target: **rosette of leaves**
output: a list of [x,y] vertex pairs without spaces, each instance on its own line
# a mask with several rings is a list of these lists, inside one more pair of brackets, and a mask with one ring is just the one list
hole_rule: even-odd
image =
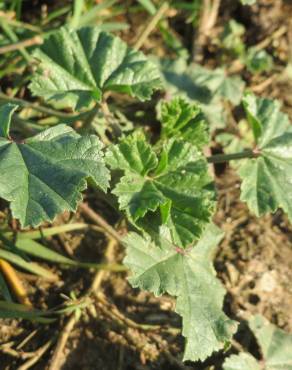
[[82,198],[81,192],[86,189],[88,181],[105,191],[108,187],[109,177],[109,172],[104,163],[102,148],[102,144],[96,136],[86,136],[82,137],[69,127],[65,125],[59,125],[46,130],[35,136],[21,141],[12,140],[9,131],[12,113],[16,109],[15,105],[9,104],[0,107],[0,170],[1,174],[0,185],[0,197],[9,202],[13,218],[19,219],[22,227],[36,226],[45,221],[52,221],[56,215],[66,210],[75,211],[79,202]]
[[255,315],[249,321],[249,327],[255,336],[261,352],[262,358],[260,361],[249,353],[243,352],[236,355],[232,355],[224,361],[223,370],[292,370],[292,355],[291,351],[292,345],[292,335],[287,333],[268,322],[265,318],[260,315]]
[[182,316],[182,334],[186,339],[184,355],[183,360],[190,360],[194,361],[206,359],[212,352],[223,348],[230,340],[236,329],[236,323],[228,318],[222,310],[225,291],[220,282],[216,279],[214,269],[212,265],[212,258],[216,247],[223,235],[221,231],[213,224],[209,224],[198,242],[192,249],[181,251],[174,245],[162,238],[160,239],[159,246],[152,242],[149,237],[143,237],[135,233],[129,233],[124,240],[127,254],[124,263],[132,270],[132,275],[129,280],[131,285],[152,292],[157,296],[166,293],[176,297],[176,312]]
[[149,99],[153,91],[161,87],[159,72],[154,64],[147,59],[142,52],[132,49],[119,38],[102,31],[97,27],[85,27],[78,30],[71,30],[64,26],[59,30],[50,34],[41,47],[35,50],[33,55],[38,65],[36,72],[32,76],[32,81],[29,87],[33,94],[48,99],[60,100],[66,99],[67,104],[77,110],[87,106],[94,101],[99,103],[104,92],[111,91],[126,93],[141,100]]
[[[163,136],[171,134],[172,138],[168,140],[162,140],[153,147],[146,140],[145,136],[138,133],[122,139],[120,143],[109,148],[106,155],[106,160],[112,169],[122,171],[122,175],[115,186],[113,192],[118,198],[120,209],[126,211],[128,217],[132,223],[150,233],[167,233],[170,240],[181,247],[187,247],[199,238],[204,228],[209,222],[214,210],[214,192],[212,180],[208,174],[207,163],[200,150],[208,138],[206,123],[202,121],[202,117],[198,119],[198,109],[181,100],[176,100],[162,107]],[[202,140],[194,140],[193,132]]]
[[292,128],[287,115],[281,112],[279,102],[263,98],[258,98],[251,94],[247,94],[244,98],[243,103],[246,113],[248,121],[252,129],[256,145],[253,151],[255,157],[245,160],[239,171],[240,177],[242,178],[241,193],[241,199],[246,202],[251,210],[258,216],[271,212],[275,212],[278,208],[282,208],[287,214],[290,220],[292,220],[292,192],[291,188],[292,180]]

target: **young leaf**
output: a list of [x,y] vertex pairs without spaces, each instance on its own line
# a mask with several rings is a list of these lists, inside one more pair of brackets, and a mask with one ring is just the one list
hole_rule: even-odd
[[245,28],[242,24],[237,22],[233,19],[232,19],[227,23],[225,24],[224,29],[221,35],[220,36],[220,40],[222,44],[222,46],[230,52],[231,52],[236,56],[240,57],[244,54],[245,50],[245,46],[241,36],[243,36],[245,32]]
[[188,103],[188,102],[181,98],[176,98],[169,102],[162,102],[161,107],[160,120],[162,124],[162,138],[175,138],[187,141],[193,144],[200,149],[209,142],[209,137],[208,126],[203,114],[202,114],[201,110],[197,105]]
[[156,61],[161,71],[161,76],[168,96],[180,96],[192,102],[199,103],[202,110],[211,126],[212,129],[225,127],[225,118],[224,107],[221,100],[225,99],[229,100],[236,105],[240,102],[245,84],[239,77],[226,77],[226,72],[222,69],[216,69],[212,71],[197,64],[192,64],[188,66],[182,59],[174,60],[162,60]]
[[99,102],[104,91],[115,91],[128,94],[142,100],[149,99],[153,91],[160,88],[159,70],[140,52],[130,48],[119,38],[105,32],[101,32],[98,27],[87,27],[74,31],[65,27],[49,35],[41,47],[34,52],[34,57],[40,63],[37,72],[33,74],[30,88],[33,94],[48,99],[60,99],[67,98],[71,106],[77,109],[86,106],[94,100]]
[[105,191],[109,180],[109,173],[104,164],[101,141],[95,136],[81,137],[66,125],[60,125],[43,132],[25,141],[20,143],[0,137],[0,170],[1,174],[0,185],[0,197],[10,202],[12,216],[18,219],[23,227],[39,225],[42,221],[52,221],[57,214],[67,210],[72,211],[76,210],[78,203],[82,198],[81,192],[86,188],[86,183],[88,179]]
[[152,227],[158,228],[164,224],[169,229],[172,241],[184,248],[200,237],[203,229],[209,221],[214,209],[214,192],[207,169],[207,163],[196,147],[187,142],[172,140],[164,144],[159,156],[154,151],[150,144],[146,143],[144,135],[137,135],[124,138],[120,144],[111,146],[108,150],[106,156],[107,163],[114,169],[123,170],[124,174],[112,192],[118,196],[120,208],[126,211],[129,218],[135,225],[150,232],[148,218],[152,218]]
[[261,362],[257,360],[251,355],[247,353],[241,353],[238,355],[233,355],[226,360],[223,366],[224,370],[256,370],[260,369],[267,370],[292,370],[292,356],[291,352],[292,344],[292,335],[287,333],[268,322],[262,315],[251,316],[249,320],[249,325],[256,338],[262,354],[263,358]]
[[292,193],[291,189],[292,177],[292,130],[287,116],[280,112],[280,107],[278,102],[260,98],[254,96],[250,94],[244,98],[244,106],[247,113],[248,120],[252,127],[257,141],[257,146],[256,150],[258,154],[257,158],[246,160],[240,168],[239,173],[242,179],[241,192],[241,199],[246,202],[251,210],[258,216],[262,215],[269,212],[275,212],[277,208],[281,208],[287,213],[290,220],[292,220]]
[[261,73],[265,71],[270,71],[273,65],[273,61],[272,56],[268,54],[265,50],[258,50],[255,48],[250,47],[248,50],[245,63],[246,63],[247,69],[252,73]]
[[177,297],[176,312],[182,316],[183,322],[182,334],[186,339],[186,345],[184,355],[184,360],[203,360],[217,350],[223,347],[231,338],[236,328],[236,323],[229,319],[222,310],[224,290],[220,282],[216,279],[214,269],[212,265],[212,257],[216,246],[222,237],[222,232],[211,223],[205,230],[201,238],[194,248],[184,251],[180,250],[175,246],[162,239],[159,247],[151,242],[149,238],[133,233],[128,234],[125,239],[125,244],[127,248],[127,255],[124,262],[132,271],[133,275],[129,280],[132,286],[153,292],[156,296],[165,293]]

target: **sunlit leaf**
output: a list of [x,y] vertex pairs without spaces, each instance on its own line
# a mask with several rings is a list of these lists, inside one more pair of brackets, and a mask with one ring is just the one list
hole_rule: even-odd
[[85,27],[75,31],[64,27],[59,30],[51,33],[42,46],[33,53],[34,57],[39,63],[37,71],[33,74],[30,88],[33,94],[48,99],[67,99],[69,105],[78,109],[88,105],[93,101],[100,101],[104,92],[111,91],[126,93],[141,100],[146,100],[150,98],[154,90],[160,88],[161,84],[158,70],[141,52],[130,48],[119,38],[102,31],[97,27]]
[[216,279],[212,261],[214,250],[222,237],[222,232],[213,225],[209,225],[198,242],[193,249],[185,251],[181,250],[164,240],[161,240],[159,247],[149,240],[135,233],[130,233],[125,239],[127,250],[127,255],[124,262],[132,271],[133,275],[129,280],[132,286],[153,292],[156,296],[167,293],[177,298],[176,311],[182,318],[183,324],[182,333],[186,340],[184,360],[203,360],[212,354],[212,352],[220,349],[230,340],[236,328],[236,323],[228,318],[222,310],[224,293],[225,292],[220,282]]

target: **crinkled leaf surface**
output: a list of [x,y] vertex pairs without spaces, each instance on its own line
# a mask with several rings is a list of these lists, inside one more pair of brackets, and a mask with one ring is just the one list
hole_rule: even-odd
[[120,208],[126,211],[130,219],[137,226],[149,232],[149,219],[152,219],[152,227],[157,229],[164,224],[169,229],[172,241],[181,246],[187,246],[200,237],[203,229],[209,221],[214,209],[214,190],[207,169],[207,162],[195,146],[183,141],[171,140],[163,145],[158,156],[143,135],[134,135],[123,139],[120,144],[111,146],[108,150],[106,156],[107,163],[114,169],[122,170],[124,174],[112,192],[118,196]]
[[102,31],[97,27],[85,27],[75,31],[64,27],[50,35],[41,47],[34,52],[34,56],[39,62],[39,68],[32,76],[32,81],[30,88],[33,94],[48,99],[52,98],[57,99],[67,98],[70,105],[78,109],[89,104],[93,100],[100,101],[103,91],[115,91],[128,94],[142,100],[149,99],[153,91],[161,86],[159,72],[154,64],[147,60],[143,53],[130,48],[119,38]]
[[288,215],[289,219],[292,221],[292,130],[287,116],[280,112],[280,108],[278,102],[272,101],[267,99],[257,98],[250,94],[245,97],[244,104],[247,114],[248,119],[253,129],[255,137],[257,141],[257,147],[260,154],[257,158],[246,160],[240,169],[239,173],[242,179],[241,192],[241,199],[246,202],[251,210],[258,216],[270,212],[275,212],[278,208],[282,208]]
[[210,136],[209,138],[208,126],[203,114],[202,114],[201,110],[196,104],[192,104],[181,98],[176,98],[169,102],[165,102],[161,104],[160,120],[162,124],[162,138],[175,138],[187,141],[193,144],[200,149],[209,142]]
[[108,187],[109,173],[104,164],[101,141],[95,136],[81,137],[66,125],[59,125],[20,143],[0,137],[0,197],[10,202],[13,217],[19,219],[23,227],[39,225],[42,221],[52,221],[57,214],[66,210],[75,211],[78,203],[82,198],[81,192],[86,188],[87,180],[104,190]]
[[251,316],[249,320],[249,325],[257,340],[263,358],[261,363],[248,353],[241,353],[238,355],[231,355],[224,363],[224,370],[256,370],[260,369],[265,370],[292,370],[292,354],[291,350],[292,346],[292,335],[285,332],[272,324],[261,315]]
[[186,343],[184,355],[184,360],[203,360],[217,350],[223,347],[226,342],[230,340],[236,328],[236,323],[229,319],[222,310],[225,291],[221,284],[216,278],[212,263],[212,257],[217,244],[222,239],[222,232],[211,223],[205,230],[199,242],[190,250],[180,250],[175,246],[163,239],[159,247],[151,242],[149,238],[143,237],[135,233],[129,233],[125,239],[127,254],[124,262],[133,271],[133,276],[129,279],[132,286],[153,292],[156,296],[165,293],[177,297],[176,312],[182,316],[183,324],[182,334],[186,339]]

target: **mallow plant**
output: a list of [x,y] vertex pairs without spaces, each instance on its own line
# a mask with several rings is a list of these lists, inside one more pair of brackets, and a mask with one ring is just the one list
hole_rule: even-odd
[[[251,212],[259,216],[282,209],[292,220],[292,130],[287,116],[281,112],[279,102],[245,93],[242,103],[254,138],[254,145],[239,152],[206,156],[204,149],[210,142],[208,125],[199,106],[186,101],[180,97],[159,103],[160,136],[152,136],[139,129],[105,146],[96,135],[78,133],[66,124],[57,125],[29,138],[15,140],[10,129],[11,118],[17,107],[11,104],[3,105],[0,111],[0,197],[10,203],[12,217],[20,221],[21,228],[36,227],[45,222],[52,222],[57,215],[65,211],[75,212],[87,186],[96,187],[105,192],[105,196],[116,197],[118,206],[128,221],[130,231],[123,239],[126,255],[124,262],[130,271],[129,283],[134,287],[149,291],[157,295],[168,294],[176,298],[175,310],[182,318],[182,334],[185,338],[184,360],[203,360],[229,343],[238,325],[223,312],[224,287],[217,278],[212,262],[217,245],[225,235],[212,221],[216,206],[216,192],[212,172],[209,167],[218,162],[238,161],[237,169],[241,180],[241,200],[246,202]],[[87,110],[89,117],[104,104],[104,95],[114,92],[126,94],[143,101],[151,98],[153,91],[161,89],[160,72],[142,53],[129,47],[121,40],[96,28],[83,28],[76,31],[63,28],[49,36],[41,47],[33,52],[33,57],[37,66],[29,86],[33,95],[44,98],[46,102],[65,101],[74,111]]]

